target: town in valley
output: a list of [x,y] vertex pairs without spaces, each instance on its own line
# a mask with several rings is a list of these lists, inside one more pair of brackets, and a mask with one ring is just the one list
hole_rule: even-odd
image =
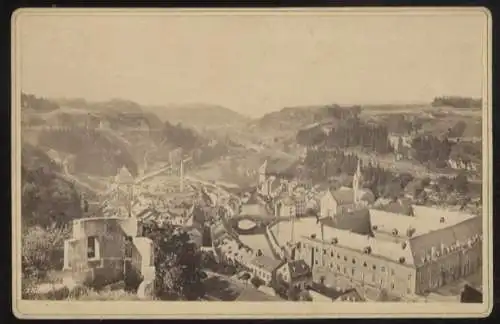
[[[450,98],[443,104],[434,102],[409,112],[396,107],[343,107],[337,105],[287,108],[255,120],[232,116],[238,125],[191,126],[187,123],[163,121],[146,107],[125,100],[95,103],[78,100],[54,100],[23,94],[22,202],[23,206],[23,297],[28,298],[118,298],[147,300],[281,301],[446,301],[481,300],[482,238],[481,191],[481,125],[479,103],[463,98]],[[222,114],[237,114],[220,107],[182,108],[189,113]],[[37,249],[44,249],[46,259],[40,261]],[[245,136],[238,136],[245,126]],[[280,129],[279,122],[288,124]]]
[[483,274],[487,270],[485,228],[489,216],[482,186],[488,177],[487,97],[485,93],[485,14],[377,15],[314,16],[297,14],[198,15],[194,13],[171,15],[40,15],[24,14],[19,23],[17,86],[13,95],[14,129],[20,134],[15,189],[21,205],[16,214],[19,266],[18,300],[112,301],[159,301],[238,302],[431,303],[484,304],[488,293]]

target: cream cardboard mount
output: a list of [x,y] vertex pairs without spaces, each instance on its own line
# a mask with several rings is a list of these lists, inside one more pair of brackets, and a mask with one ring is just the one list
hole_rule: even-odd
[[214,10],[38,9],[19,9],[12,15],[12,94],[13,313],[20,318],[335,318],[346,317],[487,317],[492,311],[491,16],[486,8],[458,8]]

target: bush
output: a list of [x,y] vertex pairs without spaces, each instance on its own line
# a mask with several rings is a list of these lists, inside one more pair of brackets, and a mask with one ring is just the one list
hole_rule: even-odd
[[252,285],[256,288],[258,288],[266,283],[261,279],[258,277],[254,276],[251,280]]
[[44,229],[40,227],[37,226],[28,228],[23,234],[22,239],[22,272],[23,280],[31,281],[32,280],[36,281],[45,279],[49,270],[55,269],[59,270],[63,267],[64,251],[64,240],[68,234],[68,228],[57,228],[54,226],[48,229]]

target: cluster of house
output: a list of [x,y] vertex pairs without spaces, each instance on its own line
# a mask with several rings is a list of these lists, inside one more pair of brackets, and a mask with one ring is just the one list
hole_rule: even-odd
[[[400,297],[424,294],[474,273],[480,269],[482,264],[482,218],[472,214],[433,207],[418,206],[398,201],[375,207],[373,194],[368,190],[360,188],[360,172],[359,167],[354,176],[352,188],[341,188],[335,191],[327,190],[320,195],[317,219],[306,218],[290,221],[292,228],[290,237],[280,238],[278,222],[272,229],[282,246],[286,248],[292,260],[303,260],[311,269],[346,277],[356,285],[367,285]],[[272,179],[265,174],[265,165],[261,166],[259,182],[261,186]],[[291,209],[297,217],[299,208],[295,207]]]
[[[368,189],[361,188],[361,172],[359,163],[353,178],[352,188],[346,187],[342,187],[333,191],[328,188],[324,190],[318,185],[314,186],[310,183],[305,183],[294,180],[281,177],[267,172],[267,160],[259,169],[259,178],[258,193],[274,202],[274,215],[278,217],[299,217],[316,215],[319,209],[327,212],[329,216],[340,213],[349,212],[373,204],[375,200],[373,193]],[[258,206],[254,202],[253,205]]]
[[339,228],[334,217],[321,218],[317,227],[302,226],[308,230],[297,231],[299,236],[291,254],[293,258],[304,260],[311,268],[344,276],[360,285],[366,285],[385,290],[391,294],[403,297],[427,293],[474,273],[481,268],[482,252],[482,218],[477,216],[422,206],[412,206],[413,215],[398,214],[370,208],[364,222],[353,223],[351,228]]
[[412,145],[411,145],[413,137],[408,134],[390,134],[388,137],[389,142],[392,147],[394,151],[396,161],[397,160],[410,159],[412,156]]

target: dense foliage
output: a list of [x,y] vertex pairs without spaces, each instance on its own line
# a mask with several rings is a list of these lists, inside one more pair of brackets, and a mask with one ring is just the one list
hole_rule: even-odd
[[80,195],[73,184],[63,179],[58,173],[60,167],[44,153],[39,149],[29,145],[25,144],[22,151],[21,182],[21,209],[23,222],[26,226],[37,225],[44,227],[52,226],[54,224],[59,226],[64,224],[73,219],[81,217],[82,212]]
[[156,291],[155,293],[158,298],[172,300],[198,300],[204,296],[205,292],[202,280],[203,274],[201,267],[202,253],[190,239],[189,235],[185,231],[169,225],[161,227],[157,226],[153,223],[146,227],[144,235],[153,240],[156,272],[155,287]]
[[196,132],[188,128],[183,127],[182,124],[174,125],[166,121],[163,128],[163,139],[175,146],[181,147],[187,151],[195,149],[200,143],[201,139],[196,133]]
[[96,130],[81,128],[63,128],[59,129],[44,130],[40,133],[39,142],[42,145],[64,153],[75,155],[74,163],[75,171],[100,176],[111,176],[116,175],[118,169],[125,165],[132,175],[136,175],[138,171],[137,166],[133,158],[124,145],[118,141],[113,140],[103,133]]
[[418,136],[413,139],[411,145],[414,150],[414,158],[418,161],[422,163],[429,162],[435,162],[437,167],[446,167],[446,162],[448,161],[453,144],[446,138],[441,139],[434,136]]
[[50,100],[32,95],[33,94],[28,94],[22,93],[21,96],[21,107],[24,109],[28,108],[40,112],[47,112],[59,109],[59,105],[56,103]]
[[321,126],[315,127],[311,129],[300,130],[296,137],[297,143],[306,146],[316,146],[320,145],[332,148],[366,147],[378,153],[386,153],[391,152],[392,148],[388,139],[388,131],[386,126],[366,123],[357,118],[348,118],[339,123],[331,129],[329,135],[323,131]]
[[[330,185],[335,185],[334,180],[343,179],[338,185],[350,186],[352,182],[352,176],[357,168],[358,158],[355,154],[347,154],[339,150],[310,149],[307,153],[304,164],[307,173],[314,183],[322,183],[326,180],[330,181]],[[418,196],[429,183],[429,179],[415,179],[410,173],[397,173],[371,163],[361,164],[362,177],[361,186],[370,189],[376,198],[382,197],[387,198],[395,198],[403,196],[403,191],[409,183],[413,183],[411,193],[414,196]],[[438,179],[435,190],[443,194],[454,192],[465,194],[470,191],[470,185],[465,174],[462,173],[453,178],[449,178],[443,177]],[[414,184],[418,181],[419,185]]]
[[442,97],[437,97],[433,99],[432,105],[436,107],[443,106],[450,106],[456,108],[482,108],[482,99],[477,99],[468,97],[448,96],[444,96]]

